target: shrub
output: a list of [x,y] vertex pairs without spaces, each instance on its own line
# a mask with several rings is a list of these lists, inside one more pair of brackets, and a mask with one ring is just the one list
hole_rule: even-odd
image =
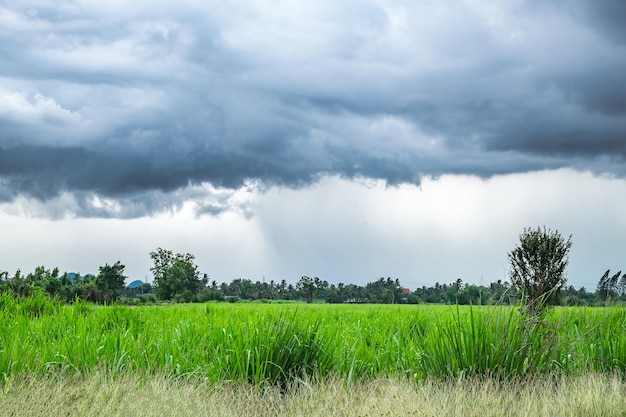
[[510,266],[510,276],[512,286],[521,291],[523,302],[527,311],[533,314],[542,310],[545,305],[555,304],[558,299],[559,292],[566,282],[566,278],[564,272],[568,262],[567,256],[572,244],[571,237],[566,241],[558,231],[553,231],[544,228],[526,229],[520,236],[520,243],[508,255]]

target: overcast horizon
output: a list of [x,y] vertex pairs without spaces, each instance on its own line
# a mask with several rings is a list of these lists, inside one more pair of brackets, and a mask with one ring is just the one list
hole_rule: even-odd
[[435,2],[383,1],[214,1],[179,0],[175,2],[71,0],[0,2],[0,265],[1,271],[29,273],[37,266],[96,275],[99,266],[122,261],[130,280],[151,278],[149,253],[158,247],[195,254],[200,271],[220,282],[241,278],[296,282],[302,275],[317,276],[328,281],[361,284],[383,277],[397,278],[410,289],[457,280],[477,284],[509,279],[507,257],[525,227],[545,226],[573,239],[567,283],[593,291],[605,270],[626,271],[626,37],[626,2],[619,0],[488,1],[446,0]]

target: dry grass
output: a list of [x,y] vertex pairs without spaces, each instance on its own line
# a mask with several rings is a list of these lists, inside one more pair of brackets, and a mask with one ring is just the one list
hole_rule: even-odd
[[478,416],[483,417],[570,416],[593,417],[626,416],[626,383],[617,376],[588,374],[583,376],[554,379],[546,376],[525,382],[498,382],[494,380],[459,380],[447,383],[433,380],[419,383],[390,379],[355,382],[348,391],[345,382],[337,380],[302,385],[295,393],[284,395],[273,387],[264,391],[248,386],[222,384],[214,385],[202,382],[161,377],[142,377],[128,375],[114,379],[98,374],[85,379],[27,378],[7,383],[0,395],[0,416],[286,416]]

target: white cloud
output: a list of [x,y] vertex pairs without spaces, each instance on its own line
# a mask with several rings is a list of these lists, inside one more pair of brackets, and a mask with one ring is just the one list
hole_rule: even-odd
[[57,103],[54,98],[45,96],[43,94],[37,93],[29,97],[20,92],[6,92],[0,95],[0,114],[7,120],[26,125],[34,123],[41,123],[54,126],[63,125],[73,125],[81,123],[82,119],[80,115],[74,111],[64,108]]

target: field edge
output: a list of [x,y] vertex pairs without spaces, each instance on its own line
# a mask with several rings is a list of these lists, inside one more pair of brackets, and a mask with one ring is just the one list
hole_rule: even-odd
[[14,416],[24,415],[35,416],[61,415],[68,416],[155,416],[160,415],[183,416],[371,416],[394,415],[429,416],[549,416],[626,417],[626,381],[618,375],[590,373],[576,376],[555,376],[545,375],[517,381],[502,381],[486,378],[448,380],[430,379],[418,382],[396,378],[361,380],[352,383],[348,389],[345,379],[329,378],[312,383],[302,380],[296,389],[286,393],[274,387],[261,388],[248,385],[225,382],[214,384],[198,379],[169,377],[164,375],[141,376],[130,373],[113,378],[102,373],[80,378],[41,376],[25,376],[6,382],[0,394],[3,415]]

